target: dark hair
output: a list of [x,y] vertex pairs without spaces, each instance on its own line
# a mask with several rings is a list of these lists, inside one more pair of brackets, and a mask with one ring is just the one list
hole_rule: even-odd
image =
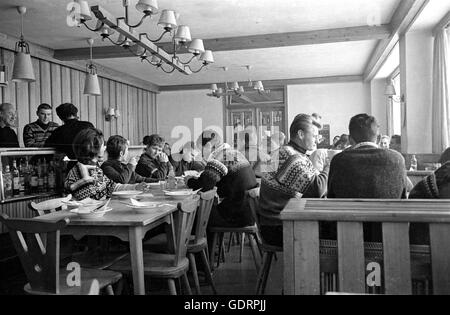
[[450,148],[449,148],[445,150],[443,154],[442,154],[440,158],[439,163],[444,164],[448,162],[449,160],[450,162]]
[[38,112],[41,110],[52,110],[52,106],[46,103],[43,103],[39,105],[37,109],[37,113]]
[[315,120],[312,116],[305,114],[298,114],[294,119],[290,127],[290,137],[291,139],[296,138],[299,130],[306,131],[313,126],[315,126],[319,128],[319,129],[322,127],[320,123]]
[[76,117],[78,113],[78,110],[73,104],[69,103],[65,103],[60,105],[56,108],[56,112],[58,116],[61,120],[65,122],[66,121],[71,117]]
[[159,146],[163,147],[165,144],[165,139],[159,135],[155,134],[154,134],[150,136],[149,137],[148,141],[146,145],[149,146]]
[[88,164],[93,158],[97,157],[100,151],[101,147],[104,142],[103,134],[101,130],[93,128],[88,128],[79,132],[76,136],[73,142],[73,150],[78,161],[84,164]]
[[376,142],[378,134],[378,124],[375,117],[364,114],[360,114],[351,118],[349,126],[350,135],[356,143],[366,142],[370,141],[371,142]]
[[344,134],[342,135],[341,135],[339,139],[334,146],[334,148],[338,148],[340,146],[346,147],[350,145],[350,140],[348,135]]
[[110,137],[107,142],[106,150],[108,154],[108,159],[117,159],[120,157],[120,153],[126,150],[128,143],[127,139],[119,135],[115,135]]
[[143,140],[143,145],[149,146],[148,145],[150,142],[150,136],[148,135],[144,137]]

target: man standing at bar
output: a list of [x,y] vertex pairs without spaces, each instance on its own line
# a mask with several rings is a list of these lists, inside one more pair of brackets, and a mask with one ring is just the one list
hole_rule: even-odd
[[43,103],[38,108],[36,113],[38,117],[37,121],[29,124],[24,127],[23,136],[25,147],[35,147],[40,148],[44,147],[45,142],[50,136],[59,126],[58,124],[51,121],[52,115],[52,108],[49,104]]
[[[84,121],[79,121],[77,116],[78,110],[73,104],[69,103],[64,103],[57,107],[56,110],[58,117],[63,121],[64,125],[57,128],[50,136],[45,143],[45,147],[53,147],[58,151],[67,155],[69,159],[76,160],[76,157],[72,147],[73,141],[76,135],[82,130],[89,128],[94,128],[92,123]],[[73,167],[74,163],[70,163],[69,168]]]
[[16,132],[11,128],[14,128],[16,123],[16,114],[15,109],[12,104],[8,103],[2,103],[0,106],[0,147],[7,148],[19,148],[19,143]]

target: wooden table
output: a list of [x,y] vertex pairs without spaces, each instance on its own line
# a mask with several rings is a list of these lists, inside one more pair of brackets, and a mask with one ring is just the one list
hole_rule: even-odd
[[116,199],[112,199],[109,205],[113,210],[106,213],[104,217],[93,219],[80,219],[77,214],[66,211],[60,211],[36,218],[36,220],[43,221],[57,221],[66,218],[70,218],[70,224],[60,233],[63,234],[73,235],[77,240],[87,235],[104,236],[114,236],[124,241],[129,242],[134,289],[135,295],[145,295],[143,252],[142,240],[146,232],[163,223],[172,224],[172,213],[176,211],[178,202],[168,198],[159,190],[154,190],[150,192],[156,196],[151,200],[166,204],[146,214],[139,214]]

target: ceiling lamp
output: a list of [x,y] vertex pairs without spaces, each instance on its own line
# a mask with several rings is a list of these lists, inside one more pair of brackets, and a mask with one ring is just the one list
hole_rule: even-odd
[[397,96],[397,93],[394,84],[392,80],[389,80],[387,85],[386,86],[384,95],[386,96],[393,101],[397,103],[401,103],[404,102],[404,96]]
[[87,65],[87,70],[84,89],[84,94],[87,95],[97,96],[101,95],[96,66],[93,64],[92,57],[92,52],[94,40],[89,38],[88,43],[90,46],[90,60],[88,64]]
[[35,78],[34,71],[32,65],[29,44],[25,41],[23,33],[23,17],[26,12],[26,7],[20,6],[16,8],[21,17],[21,33],[19,42],[16,43],[15,48],[15,56],[13,69],[12,80],[18,82],[34,82]]
[[[94,32],[99,32],[103,40],[107,39],[114,44],[129,50],[134,55],[167,73],[171,73],[176,70],[187,75],[200,72],[201,70],[214,62],[213,54],[211,50],[205,50],[202,39],[191,39],[191,33],[189,27],[185,25],[178,25],[177,21],[179,14],[172,10],[162,10],[159,17],[157,25],[163,29],[159,37],[154,39],[150,38],[148,33],[144,33],[134,34],[134,29],[142,25],[145,19],[149,18],[159,12],[157,0],[139,0],[136,6],[136,10],[144,14],[136,24],[131,24],[129,18],[129,0],[123,0],[124,13],[123,17],[116,18],[99,5],[90,7],[90,10],[97,19],[97,23],[95,27],[91,27],[86,23],[93,18],[90,13],[86,12],[85,8],[88,7],[87,1],[79,0],[80,8],[79,23],[84,25],[90,30]],[[173,50],[170,54],[156,45],[167,34],[171,34],[171,41]],[[184,47],[193,55],[190,59],[183,62],[177,54]],[[115,30],[120,34],[116,41],[111,38]],[[191,67],[192,62],[198,63],[198,67],[194,71]],[[166,66],[172,67],[167,70]]]

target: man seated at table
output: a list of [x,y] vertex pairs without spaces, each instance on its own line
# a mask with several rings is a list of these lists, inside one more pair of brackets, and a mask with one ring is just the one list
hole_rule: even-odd
[[[407,181],[405,162],[403,156],[399,153],[393,150],[379,148],[376,143],[379,132],[379,127],[375,117],[363,113],[352,118],[349,125],[350,137],[352,141],[355,145],[339,154],[335,156],[331,162],[328,184],[328,198],[338,198],[349,199],[353,198],[370,199],[406,199]],[[369,225],[365,224],[365,237],[366,241],[381,241],[381,229],[379,225]],[[334,237],[334,231],[330,231],[330,237]]]
[[168,175],[171,168],[173,168],[169,161],[168,156],[163,152],[163,148],[165,144],[165,140],[160,136],[155,134],[150,136],[145,153],[141,155],[138,163],[136,169],[136,173],[144,177],[147,177],[158,180],[165,180]]
[[24,143],[26,147],[36,147],[40,148],[44,147],[45,142],[50,136],[59,126],[56,122],[51,121],[52,115],[52,107],[48,104],[44,103],[39,105],[36,113],[38,117],[38,120],[25,126],[23,132],[23,137]]
[[148,182],[149,183],[158,181],[156,179],[148,178],[136,174],[135,170],[137,163],[137,158],[134,156],[129,159],[128,154],[128,149],[129,147],[128,140],[121,136],[117,135],[110,137],[107,142],[106,149],[108,156],[108,160],[103,163],[101,167],[105,175],[114,182],[122,184],[132,184],[144,182]]
[[4,103],[0,105],[0,148],[19,148],[19,143],[16,132],[11,128],[14,128],[16,123],[16,113],[15,109],[12,104],[8,103]]
[[285,207],[290,199],[303,196],[305,198],[321,198],[326,194],[328,173],[329,164],[327,164],[321,173],[315,168],[305,152],[314,150],[318,142],[320,124],[315,119],[308,115],[300,114],[294,120],[290,128],[290,142],[272,154],[271,164],[263,175],[260,193],[260,208],[258,212],[260,217],[260,226],[263,239],[270,244],[276,246],[283,246],[283,232],[282,223],[280,219],[280,213]]

